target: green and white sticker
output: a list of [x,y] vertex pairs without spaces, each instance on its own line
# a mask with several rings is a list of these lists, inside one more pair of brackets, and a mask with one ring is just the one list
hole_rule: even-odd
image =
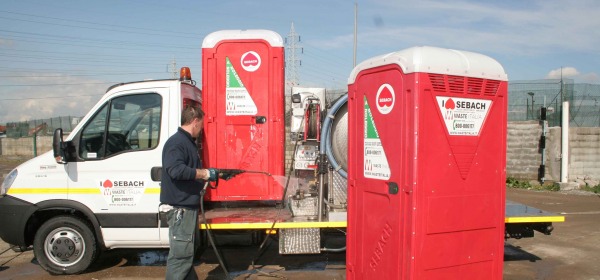
[[252,98],[239,77],[228,57],[226,59],[226,98],[225,102],[226,106],[226,110],[225,114],[229,116],[238,115],[257,115],[257,108]]
[[364,163],[363,174],[365,178],[368,178],[384,180],[388,180],[391,174],[387,158],[384,150],[376,127],[373,119],[371,109],[365,96],[364,101]]

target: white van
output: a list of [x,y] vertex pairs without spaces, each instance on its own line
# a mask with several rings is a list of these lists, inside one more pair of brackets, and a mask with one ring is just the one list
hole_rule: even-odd
[[200,107],[202,102],[200,89],[193,84],[189,70],[180,80],[164,80],[127,83],[112,86],[63,143],[61,130],[55,131],[55,153],[63,155],[63,161],[59,163],[51,151],[24,163],[11,171],[3,183],[0,192],[0,238],[22,250],[32,245],[36,258],[42,267],[53,274],[75,274],[84,271],[94,260],[100,250],[116,248],[147,248],[168,247],[168,224],[159,217],[160,172],[162,148],[165,142],[180,126],[181,110],[187,103]]

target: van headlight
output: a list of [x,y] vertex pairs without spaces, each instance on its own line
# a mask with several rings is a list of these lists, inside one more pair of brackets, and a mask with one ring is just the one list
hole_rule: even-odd
[[4,180],[0,188],[0,195],[4,195],[7,193],[18,174],[18,173],[17,169],[13,169]]

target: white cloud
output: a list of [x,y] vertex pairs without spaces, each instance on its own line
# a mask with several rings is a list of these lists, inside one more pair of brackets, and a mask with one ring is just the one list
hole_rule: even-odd
[[14,41],[13,40],[0,38],[0,46],[12,47],[14,45]]
[[592,72],[588,73],[582,73],[574,67],[563,67],[556,69],[552,70],[546,75],[545,79],[560,79],[561,77],[565,78],[569,78],[575,80],[575,82],[588,83],[600,83],[600,76],[596,73]]
[[[44,74],[31,77],[19,78],[14,78],[4,82],[1,84],[9,84],[32,85],[30,86],[8,87],[0,87],[0,123],[38,119],[50,118],[60,116],[84,116],[100,98],[105,91],[107,85],[99,84],[101,81],[84,78],[52,74]],[[48,86],[32,86],[46,83]]]
[[575,78],[575,77],[580,75],[579,71],[576,68],[572,67],[563,67],[556,69],[552,70],[547,74],[546,79],[560,79],[561,77],[566,78]]

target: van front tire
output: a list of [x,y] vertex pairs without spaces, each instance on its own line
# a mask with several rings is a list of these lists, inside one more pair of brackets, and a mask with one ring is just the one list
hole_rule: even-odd
[[66,215],[52,218],[47,221],[40,227],[35,235],[33,248],[35,256],[40,266],[52,274],[78,274],[86,270],[98,255],[97,243],[89,223],[79,217]]

